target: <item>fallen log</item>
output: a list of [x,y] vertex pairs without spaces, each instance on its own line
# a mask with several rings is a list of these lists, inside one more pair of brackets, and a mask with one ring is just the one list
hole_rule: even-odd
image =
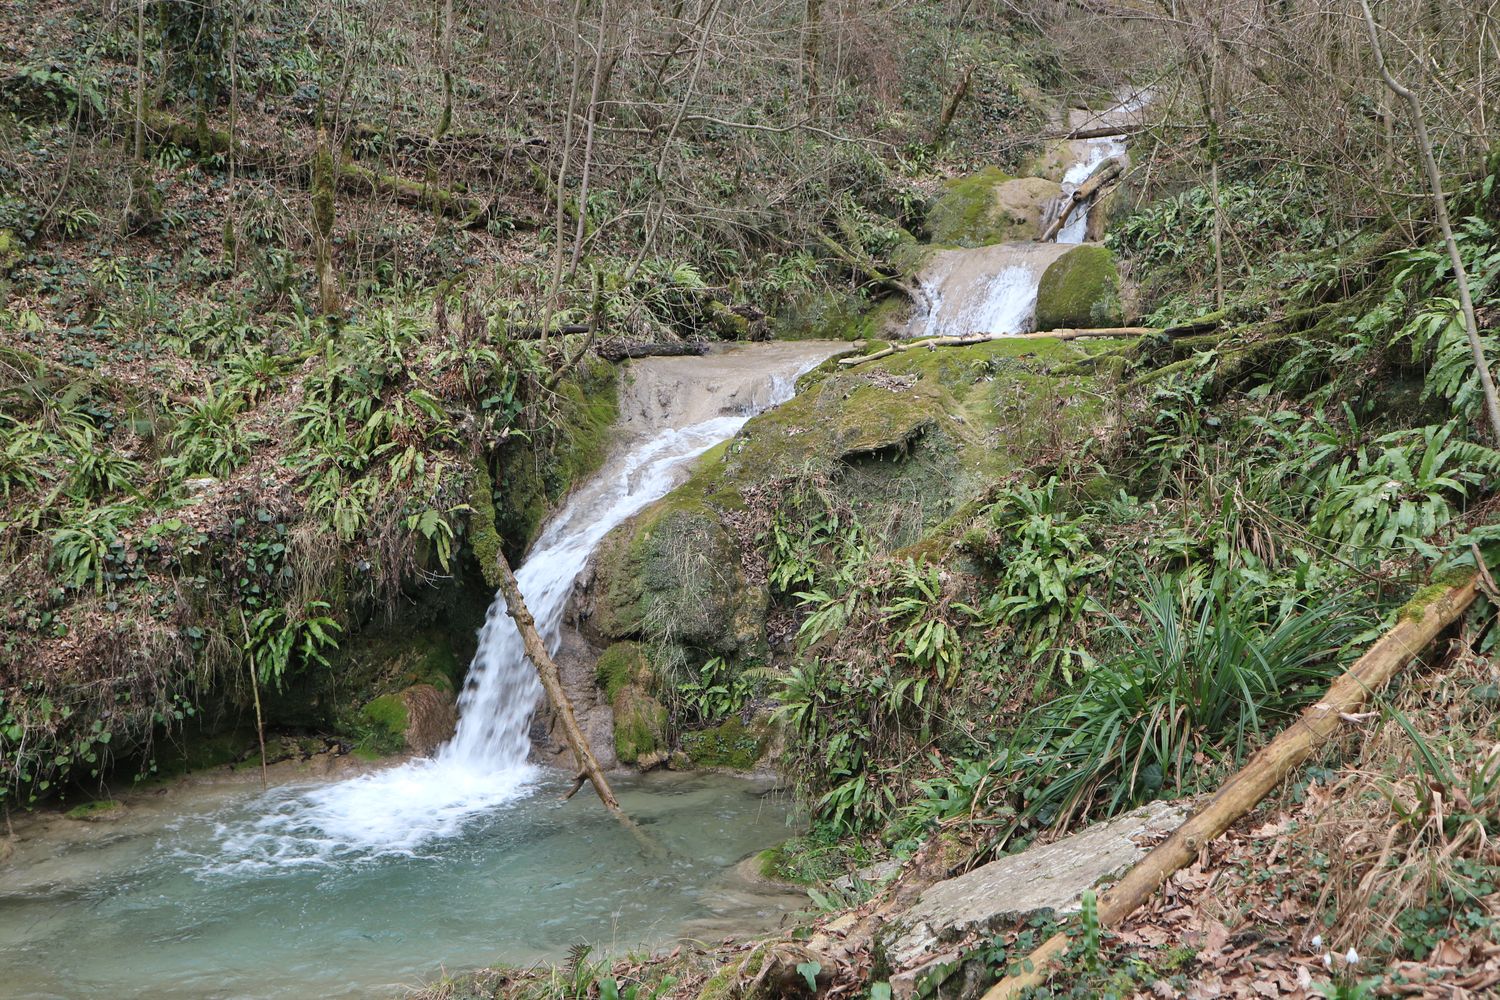
[[[1400,621],[1329,687],[1327,693],[1221,786],[1216,795],[1098,899],[1098,922],[1105,927],[1117,926],[1156,892],[1172,874],[1193,861],[1207,845],[1248,812],[1339,730],[1344,717],[1358,711],[1368,700],[1466,610],[1476,597],[1476,577],[1470,576],[1462,582],[1438,588],[1435,597],[1424,591],[1400,613]],[[1060,931],[1031,953],[1022,964],[1023,972],[1004,978],[984,994],[983,1000],[1009,1000],[1046,980],[1050,966],[1069,949],[1069,933]]]
[[1104,125],[1092,127],[1081,127],[1065,133],[1053,133],[1045,137],[1052,139],[1075,140],[1083,140],[1101,138],[1125,138],[1144,130],[1139,126]]
[[[435,211],[454,218],[465,228],[483,226],[491,216],[494,208],[484,200],[458,190],[376,171],[345,159],[337,164],[334,181],[340,190],[357,195],[385,194],[400,203]],[[227,156],[232,151],[240,166],[260,171],[285,170],[305,186],[311,181],[310,161],[300,162],[271,148],[234,140],[227,131],[198,126],[161,111],[149,111],[145,121],[146,134],[155,145],[169,143],[192,151],[200,156]]]
[[1076,209],[1090,204],[1104,188],[1114,183],[1122,175],[1124,168],[1123,164],[1118,158],[1112,158],[1103,162],[1087,180],[1076,188],[1063,202],[1057,217],[1038,238],[1040,242],[1052,242]]
[[573,752],[578,771],[574,787],[565,797],[571,797],[586,779],[591,782],[602,803],[615,817],[628,822],[594,755],[586,737],[579,727],[570,701],[563,687],[558,669],[536,627],[535,621],[521,594],[518,583],[503,552],[496,553],[500,589],[505,598],[507,614],[513,619],[522,637],[527,655],[536,669],[544,689],[562,725],[565,738]]
[[1163,328],[1133,327],[1111,327],[1088,329],[1060,329],[1046,332],[1023,334],[992,333],[938,337],[915,341],[898,341],[879,351],[870,354],[839,360],[841,366],[850,367],[919,348],[931,349],[950,346],[966,346],[998,340],[1035,340],[1042,339],[1071,340],[1097,338],[1117,338],[1161,334],[1165,332]]
[[606,343],[595,349],[599,357],[611,362],[618,362],[627,359],[664,356],[700,356],[708,353],[709,345],[701,340],[687,342],[616,342]]
[[[543,328],[537,325],[522,327],[507,327],[505,332],[507,337],[512,340],[529,340],[542,339],[543,333]],[[590,332],[593,328],[592,324],[586,323],[574,323],[552,327],[548,332],[549,336],[577,334]]]

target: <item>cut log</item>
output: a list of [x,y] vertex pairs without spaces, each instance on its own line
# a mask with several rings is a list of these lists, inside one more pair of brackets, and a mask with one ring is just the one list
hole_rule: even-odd
[[612,342],[601,345],[596,349],[596,353],[607,361],[616,362],[632,358],[684,356],[700,356],[708,353],[709,345],[705,342],[697,341],[687,342]]
[[508,615],[513,619],[522,637],[526,652],[536,669],[550,702],[562,723],[565,738],[573,752],[580,776],[574,788],[580,787],[584,776],[590,781],[604,806],[616,817],[628,823],[628,818],[621,808],[600,767],[585,736],[578,725],[574,711],[563,686],[557,666],[549,653],[520,591],[518,583],[503,552],[497,552],[496,558],[501,592],[504,596]]
[[[1476,579],[1472,577],[1442,589],[1436,596],[1402,610],[1399,622],[1329,687],[1327,693],[1221,786],[1215,796],[1099,898],[1097,913],[1101,926],[1114,927],[1150,898],[1171,875],[1197,858],[1206,846],[1257,805],[1297,767],[1339,731],[1343,716],[1356,712],[1397,673],[1424,650],[1471,605],[1476,596]],[[1021,967],[1027,971],[1003,979],[984,994],[983,1000],[1010,1000],[1046,980],[1050,966],[1067,951],[1070,939],[1066,932],[1059,932],[1030,954]]]
[[1081,184],[1063,201],[1058,215],[1039,238],[1039,242],[1052,242],[1065,225],[1073,212],[1081,207],[1086,209],[1105,188],[1116,182],[1123,173],[1124,167],[1122,162],[1115,157],[1103,162],[1088,179]]

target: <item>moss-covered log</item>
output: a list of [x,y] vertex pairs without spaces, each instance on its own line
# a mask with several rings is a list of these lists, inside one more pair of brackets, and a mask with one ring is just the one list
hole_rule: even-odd
[[[484,226],[493,215],[493,206],[485,200],[454,187],[446,187],[375,170],[344,158],[334,167],[334,182],[341,191],[360,196],[388,196],[399,203],[430,210],[455,219],[466,228]],[[188,122],[163,111],[149,111],[146,117],[146,132],[149,141],[158,146],[171,144],[190,150],[202,158],[227,157],[232,150],[240,167],[262,171],[282,171],[304,185],[313,185],[316,172],[312,162],[299,162],[268,148],[236,140],[227,132]]]

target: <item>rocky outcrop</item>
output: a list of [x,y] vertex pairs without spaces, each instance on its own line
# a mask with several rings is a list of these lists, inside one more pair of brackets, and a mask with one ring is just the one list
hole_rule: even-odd
[[[999,341],[974,346],[910,352],[851,369],[829,364],[805,376],[799,395],[750,421],[736,438],[704,455],[687,483],[615,530],[597,550],[592,573],[576,606],[580,628],[610,650],[600,662],[598,684],[620,719],[629,713],[633,732],[613,736],[621,760],[654,761],[657,707],[679,704],[672,688],[699,677],[700,667],[716,656],[729,676],[766,664],[789,635],[768,626],[767,535],[779,514],[793,523],[813,509],[798,496],[817,496],[858,520],[863,543],[882,553],[903,550],[917,558],[943,547],[934,539],[959,509],[1048,449],[1068,446],[1093,427],[1104,406],[1090,376],[1070,373],[1098,347],[1089,342]],[[751,718],[733,718],[727,728],[693,730],[693,720],[676,719],[680,762],[703,767],[745,768],[767,753],[775,735]]]
[[1043,213],[1062,193],[1057,181],[1040,177],[1013,177],[992,166],[971,175],[948,181],[942,194],[929,210],[927,221],[931,242],[936,245],[974,247],[1035,239],[1039,234]]

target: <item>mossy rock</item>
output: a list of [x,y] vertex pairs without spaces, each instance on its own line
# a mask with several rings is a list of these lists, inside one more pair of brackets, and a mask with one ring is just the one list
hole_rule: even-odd
[[748,727],[735,716],[715,727],[682,734],[679,743],[695,768],[721,768],[743,771],[752,769],[763,756],[770,741],[770,731],[762,727]]
[[658,755],[666,745],[667,710],[657,700],[633,684],[628,684],[618,690],[612,702],[616,757],[623,764],[636,764],[644,758]]
[[803,391],[787,403],[750,420],[735,439],[703,455],[685,484],[613,532],[601,546],[594,565],[590,626],[606,641],[643,640],[656,678],[671,678],[680,666],[718,656],[739,667],[765,661],[769,649],[764,626],[771,591],[747,569],[746,551],[757,543],[745,532],[746,516],[789,494],[787,483],[805,479],[833,492],[867,526],[879,526],[869,540],[885,553],[917,545],[990,485],[1027,466],[1042,452],[1066,445],[1091,429],[1105,406],[1089,373],[1061,376],[1052,373],[1119,345],[1104,341],[1007,341],[930,351],[910,351],[860,367],[823,366],[802,378]]
[[367,703],[361,710],[361,717],[370,726],[386,736],[403,739],[409,723],[408,707],[399,695],[392,694],[381,696]]
[[978,173],[946,182],[944,193],[929,211],[927,222],[933,244],[966,247],[974,247],[1033,239],[1038,235],[1042,216],[1048,204],[1061,194],[1058,182],[1037,177],[1014,178],[993,166]]
[[699,649],[727,657],[764,659],[766,643],[762,621],[770,598],[764,587],[750,584],[740,563],[738,545],[711,510],[676,493],[676,502],[660,503],[609,536],[597,556],[597,577],[602,581],[592,623],[602,636],[614,640],[645,636],[658,642]]
[[64,815],[69,820],[88,822],[112,822],[125,816],[126,808],[123,803],[115,800],[100,800],[80,804],[68,810]]
[[1123,321],[1120,278],[1111,252],[1105,247],[1095,244],[1083,244],[1062,255],[1047,268],[1039,282],[1036,312],[1037,329],[1041,330],[1119,326]]
[[615,643],[608,647],[596,663],[596,684],[604,692],[606,700],[612,704],[622,689],[631,684],[648,690],[651,680],[651,672],[649,662],[641,645],[635,642],[626,641]]

